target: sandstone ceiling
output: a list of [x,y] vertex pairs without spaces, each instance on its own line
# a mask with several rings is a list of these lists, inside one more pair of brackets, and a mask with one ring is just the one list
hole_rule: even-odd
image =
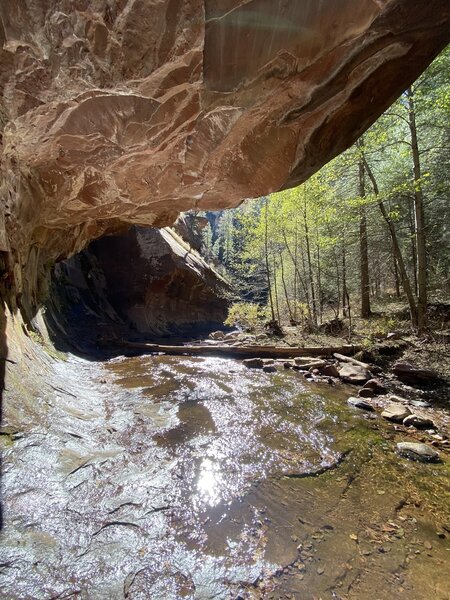
[[90,240],[129,223],[160,226],[170,224],[181,210],[232,207],[243,200],[300,183],[338,153],[347,148],[424,69],[450,39],[450,2],[441,0],[0,0],[0,139],[1,171],[0,250],[6,264],[4,278],[17,291],[35,287],[39,267],[80,250]]

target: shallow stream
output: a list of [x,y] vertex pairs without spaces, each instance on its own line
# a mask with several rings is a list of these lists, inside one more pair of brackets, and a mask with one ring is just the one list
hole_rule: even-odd
[[57,362],[53,394],[39,397],[38,417],[31,420],[23,413],[23,429],[2,437],[4,448],[2,491],[5,523],[0,556],[0,598],[40,599],[63,598],[152,600],[265,598],[328,599],[450,599],[450,521],[448,464],[421,464],[398,458],[393,449],[402,436],[391,424],[347,406],[350,388],[308,382],[297,372],[248,370],[238,361],[215,358],[144,356],[132,358],[121,357],[102,364],[71,357],[67,362]]

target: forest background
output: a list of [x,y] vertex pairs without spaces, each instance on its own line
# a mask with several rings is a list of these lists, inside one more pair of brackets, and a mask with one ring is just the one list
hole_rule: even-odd
[[[450,50],[448,47],[415,83],[405,91],[400,97],[351,148],[328,164],[301,186],[243,203],[240,207],[218,213],[199,213],[208,219],[202,233],[202,253],[230,283],[235,300],[227,323],[250,327],[267,320],[299,328],[304,332],[318,331],[325,321],[345,322],[351,336],[358,318],[369,320],[373,315],[384,316],[387,328],[394,326],[396,316],[403,315],[416,333],[423,334],[431,330],[430,313],[439,305],[444,306],[450,295],[450,152]],[[443,316],[440,326],[445,328],[447,316]],[[434,329],[440,325],[433,320]]]

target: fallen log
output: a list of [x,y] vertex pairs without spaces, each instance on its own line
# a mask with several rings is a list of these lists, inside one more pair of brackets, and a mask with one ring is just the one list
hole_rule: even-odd
[[342,353],[342,354],[338,353],[341,351],[333,352],[333,356],[337,359],[342,362],[347,362],[364,368],[368,370],[372,367],[368,364],[361,361],[357,360],[352,357],[347,356]]
[[161,353],[173,355],[222,355],[246,358],[255,357],[284,358],[292,358],[304,356],[331,356],[337,352],[347,355],[353,354],[361,350],[360,346],[346,345],[339,347],[283,347],[254,345],[244,346],[214,345],[168,345],[134,342],[114,339],[109,342],[119,346],[139,350],[143,353]]

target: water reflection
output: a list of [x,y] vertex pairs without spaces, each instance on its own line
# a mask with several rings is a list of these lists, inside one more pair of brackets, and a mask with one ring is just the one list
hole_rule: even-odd
[[197,490],[201,501],[212,507],[218,504],[221,500],[221,488],[223,484],[223,477],[220,471],[219,465],[208,458],[202,460],[200,467],[200,471],[197,483]]

